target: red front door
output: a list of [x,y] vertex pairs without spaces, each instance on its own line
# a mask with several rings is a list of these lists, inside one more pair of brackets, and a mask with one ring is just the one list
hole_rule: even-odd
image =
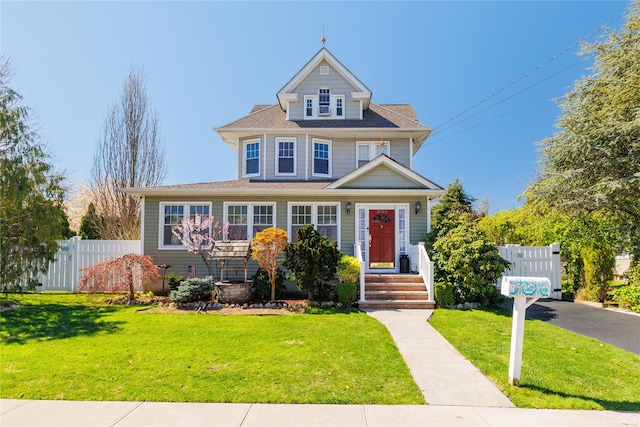
[[395,268],[395,231],[394,210],[369,210],[369,264],[370,268],[380,268],[382,269]]

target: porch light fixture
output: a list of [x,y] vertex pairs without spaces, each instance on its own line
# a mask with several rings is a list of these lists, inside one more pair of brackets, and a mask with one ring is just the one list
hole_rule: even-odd
[[349,215],[351,213],[351,209],[352,205],[351,201],[347,201],[346,204],[346,213]]
[[420,210],[422,205],[421,206],[421,201],[416,201],[415,206],[415,214],[418,214]]

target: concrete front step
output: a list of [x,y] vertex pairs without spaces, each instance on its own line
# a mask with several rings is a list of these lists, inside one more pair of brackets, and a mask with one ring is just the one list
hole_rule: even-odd
[[368,283],[423,283],[422,276],[417,274],[365,274],[365,282]]
[[365,292],[365,299],[368,300],[428,300],[428,293],[423,287],[423,290],[415,290],[408,291],[396,290],[392,290],[372,291],[367,288]]
[[366,291],[426,291],[426,287],[424,283],[402,283],[398,284],[392,283],[378,283],[366,282]]
[[435,308],[435,303],[431,302],[424,301],[408,300],[368,300],[363,302],[359,302],[359,308],[362,309],[431,309]]
[[429,296],[422,278],[420,275],[412,274],[367,274],[365,277],[365,301],[359,303],[360,308],[418,309],[433,309],[435,304],[428,302]]

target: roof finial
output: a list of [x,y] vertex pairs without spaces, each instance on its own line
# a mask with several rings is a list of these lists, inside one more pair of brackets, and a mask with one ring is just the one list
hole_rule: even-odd
[[324,34],[324,23],[322,26],[322,36],[321,41],[323,45],[323,47],[326,41]]
[[382,131],[381,136],[381,142],[380,144],[382,148],[383,153],[384,151],[385,144],[384,137],[384,131]]

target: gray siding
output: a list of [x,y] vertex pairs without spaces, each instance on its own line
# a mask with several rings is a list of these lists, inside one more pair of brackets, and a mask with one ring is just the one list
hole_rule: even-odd
[[407,168],[411,168],[411,145],[409,140],[392,140],[390,143],[390,157]]
[[355,188],[384,189],[395,188],[399,189],[416,188],[422,188],[420,185],[403,177],[396,172],[383,165],[381,165],[347,184],[346,188]]
[[[336,139],[317,134],[309,134],[307,143],[307,134],[297,134],[279,134],[267,135],[265,144],[264,135],[256,135],[242,140],[237,164],[239,169],[238,177],[242,176],[245,152],[244,147],[244,141],[258,139],[261,143],[261,155],[260,164],[260,176],[255,178],[270,180],[305,179],[319,179],[313,176],[313,138],[331,141],[332,153],[331,159],[332,179],[338,179],[353,171],[356,167],[356,142],[360,140],[348,139]],[[296,176],[290,176],[276,175],[276,163],[277,159],[276,148],[276,139],[281,137],[291,137],[296,139]],[[390,152],[391,158],[406,167],[410,167],[410,144],[408,140],[392,140]],[[368,185],[360,188],[370,188],[377,183],[371,181]],[[398,183],[394,183],[397,189],[406,187],[398,187]],[[388,181],[380,181],[384,183]]]
[[[292,89],[293,92],[298,94],[298,102],[290,104],[289,120],[304,120],[304,95],[317,95],[319,87],[325,85],[329,87],[332,95],[345,95],[345,119],[360,119],[360,103],[352,100],[350,93],[357,90],[350,84],[332,67],[326,61],[322,61],[297,87]],[[320,66],[329,66],[329,75],[320,75]]]

